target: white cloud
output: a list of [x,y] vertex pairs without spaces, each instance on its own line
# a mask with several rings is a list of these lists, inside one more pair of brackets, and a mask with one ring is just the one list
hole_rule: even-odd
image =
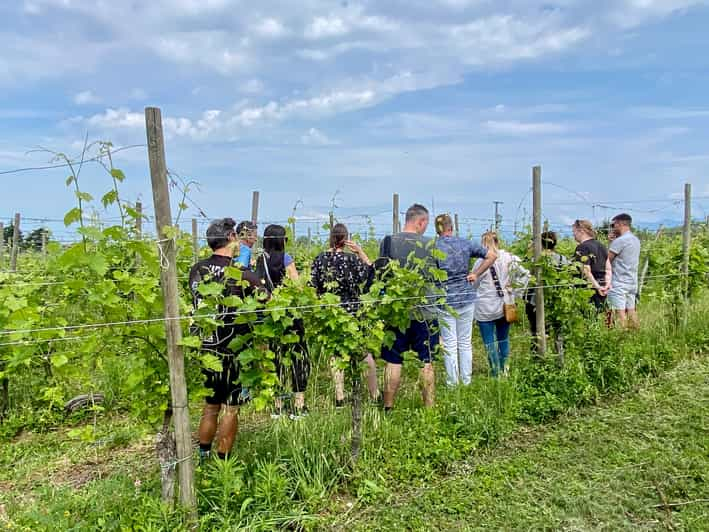
[[87,119],[86,122],[89,126],[93,126],[104,129],[133,128],[145,128],[145,120],[144,115],[140,113],[132,112],[125,108],[114,109],[108,108],[104,113],[96,114]]
[[566,133],[569,129],[565,124],[546,122],[531,122],[509,121],[495,121],[491,120],[485,122],[484,125],[487,130],[493,133],[506,135],[519,136],[541,134],[539,135],[552,134]]
[[274,39],[283,37],[289,33],[285,26],[278,20],[274,18],[265,18],[252,27],[252,31],[257,35],[264,38],[272,38]]
[[195,32],[187,34],[183,33],[176,35],[166,35],[151,43],[154,49],[161,57],[173,62],[189,65],[199,65],[207,67],[223,75],[231,75],[244,69],[249,63],[250,58],[238,43],[235,44],[232,36],[222,31],[211,31],[209,32]]
[[329,138],[327,135],[315,128],[310,128],[307,133],[302,136],[301,139],[302,144],[310,146],[326,146],[335,145],[339,143]]
[[309,39],[320,39],[343,36],[350,32],[350,28],[345,23],[343,19],[338,17],[332,16],[327,17],[317,16],[313,20],[307,27],[305,31],[305,37]]
[[73,102],[77,105],[88,105],[100,103],[101,99],[94,94],[91,90],[86,90],[78,93],[73,96]]

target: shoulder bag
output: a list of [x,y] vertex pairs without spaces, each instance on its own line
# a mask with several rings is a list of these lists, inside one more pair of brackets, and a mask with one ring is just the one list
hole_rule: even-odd
[[503,311],[505,320],[509,323],[514,323],[518,321],[518,316],[517,307],[515,302],[509,303],[504,302],[504,297],[505,295],[501,285],[494,265],[490,267],[490,271],[498,296],[503,299]]

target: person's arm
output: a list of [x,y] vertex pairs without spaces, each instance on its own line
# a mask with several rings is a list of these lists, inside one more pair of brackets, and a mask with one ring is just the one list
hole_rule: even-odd
[[587,264],[582,264],[582,271],[585,277],[593,287],[596,290],[600,293],[604,289],[598,282],[595,278],[591,270],[591,266]]
[[467,280],[472,283],[476,283],[477,279],[494,264],[497,259],[497,254],[492,250],[488,250],[484,257],[483,261],[476,261],[475,267],[474,267],[472,272],[467,275]]
[[610,257],[608,257],[606,262],[605,273],[604,285],[599,292],[602,296],[606,296],[612,287],[612,265]]

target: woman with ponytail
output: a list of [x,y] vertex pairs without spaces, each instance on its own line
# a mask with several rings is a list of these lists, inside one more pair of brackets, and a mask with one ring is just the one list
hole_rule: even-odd
[[[330,236],[329,249],[319,254],[315,259],[312,266],[312,283],[319,295],[328,292],[340,296],[341,303],[344,309],[353,314],[357,312],[362,288],[371,280],[373,273],[372,263],[361,247],[349,238],[347,226],[339,223],[333,226]],[[344,372],[340,369],[336,369],[334,363],[337,353],[330,353],[335,385],[335,398],[337,407],[343,407],[345,398],[344,385]],[[370,396],[374,401],[379,395],[375,363],[371,354],[366,354],[365,358],[368,368],[367,380]]]

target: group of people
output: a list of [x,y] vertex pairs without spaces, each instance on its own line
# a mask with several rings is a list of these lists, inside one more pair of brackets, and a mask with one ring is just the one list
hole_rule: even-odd
[[[414,204],[406,211],[404,229],[381,240],[378,260],[372,261],[358,244],[350,239],[346,225],[336,224],[331,229],[328,249],[319,254],[312,263],[310,281],[319,294],[330,292],[338,295],[344,309],[354,314],[357,310],[362,292],[373,278],[376,269],[392,261],[405,268],[413,267],[412,256],[447,273],[447,278],[437,283],[436,305],[425,305],[413,316],[405,330],[389,326],[394,342],[383,346],[379,356],[385,363],[383,389],[380,393],[373,353],[363,353],[371,401],[381,402],[385,411],[392,410],[401,381],[401,373],[405,352],[414,351],[421,363],[423,405],[433,406],[435,393],[434,350],[441,343],[448,385],[469,384],[472,378],[473,362],[472,343],[473,323],[477,321],[492,376],[507,375],[510,347],[509,334],[515,300],[523,297],[530,277],[520,258],[501,248],[499,237],[493,230],[484,233],[480,244],[454,235],[453,220],[446,213],[435,218],[436,239],[424,236],[429,224],[429,212],[423,205]],[[269,225],[264,231],[262,252],[256,257],[252,252],[257,239],[256,224],[225,218],[211,223],[205,234],[213,255],[196,263],[190,273],[190,286],[196,309],[202,300],[199,286],[206,282],[222,283],[224,295],[243,297],[256,291],[272,292],[287,279],[298,279],[299,273],[293,259],[286,251],[287,233],[283,226]],[[598,241],[592,223],[577,219],[572,227],[577,246],[573,257],[567,259],[555,252],[557,237],[552,231],[541,235],[545,251],[560,267],[575,261],[580,264],[579,273],[595,290],[591,303],[600,312],[608,307],[621,325],[637,326],[636,299],[640,242],[631,230],[631,216],[622,213],[612,220],[608,248]],[[231,450],[238,428],[238,406],[248,398],[239,382],[238,354],[228,348],[234,337],[249,333],[249,325],[235,322],[233,315],[224,309],[223,321],[218,329],[202,338],[202,349],[217,356],[222,362],[221,372],[205,368],[206,386],[210,391],[199,427],[200,455],[206,458],[218,431],[217,454],[222,458]],[[282,384],[290,379],[293,395],[290,417],[296,419],[307,414],[304,393],[308,384],[310,368],[302,323],[296,321],[291,328],[301,341],[287,348],[295,353],[287,370],[281,362],[275,345],[277,371]],[[345,403],[344,374],[332,364],[336,407]],[[227,267],[236,265],[242,269],[242,282],[237,282],[225,274]],[[526,306],[531,325],[535,323],[533,300],[528,298]],[[280,397],[274,407],[274,418],[286,414]],[[328,353],[334,360],[338,353]]]

